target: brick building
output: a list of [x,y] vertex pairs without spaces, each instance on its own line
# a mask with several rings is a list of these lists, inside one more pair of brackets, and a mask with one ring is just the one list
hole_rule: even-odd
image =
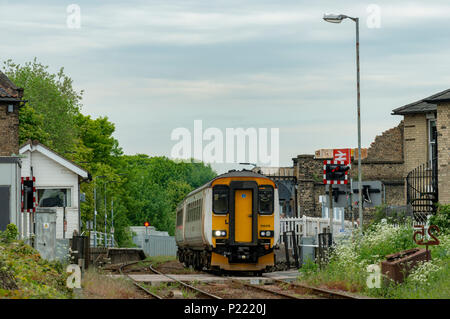
[[[398,115],[403,116],[403,120],[395,127],[388,130],[377,136],[368,149],[368,156],[362,160],[362,181],[377,180],[383,183],[383,204],[391,206],[406,206],[418,220],[426,220],[426,215],[433,214],[436,210],[435,203],[450,204],[450,89],[400,107],[393,110],[392,115]],[[318,158],[313,155],[306,154],[294,157],[294,174],[297,179],[297,192],[299,215],[320,216],[321,212],[321,205],[319,201],[319,195],[325,194],[326,190],[322,180],[323,160],[333,158]],[[352,159],[352,180],[357,181],[357,158]],[[364,214],[370,216],[370,210],[365,210]]]
[[[361,162],[363,181],[381,181],[383,185],[382,193],[383,203],[392,206],[399,206],[404,205],[405,191],[405,186],[403,170],[404,164],[403,136],[404,132],[404,126],[402,121],[399,125],[384,132],[379,136],[377,136],[367,151],[367,156]],[[323,160],[332,160],[332,158],[318,158],[314,155],[305,154],[300,155],[293,159],[294,163],[294,173],[297,178],[298,184],[298,203],[300,215],[317,216],[321,216],[322,211],[318,196],[326,194],[326,188],[323,182]],[[351,176],[355,182],[358,179],[357,174],[357,156],[352,158],[352,167]],[[370,210],[366,210],[365,214],[370,214]]]
[[405,157],[404,176],[406,183],[406,203],[411,206],[416,214],[426,215],[435,211],[434,203],[450,204],[450,120],[450,89],[443,91],[415,102],[394,109],[392,114],[403,116],[404,122],[404,153]]
[[18,154],[19,150],[19,108],[22,101],[23,89],[16,87],[8,78],[5,74],[0,71],[0,149],[0,156],[10,156],[13,154]]

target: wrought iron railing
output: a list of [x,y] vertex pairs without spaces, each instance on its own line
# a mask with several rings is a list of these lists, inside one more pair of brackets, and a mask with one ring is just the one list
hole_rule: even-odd
[[410,172],[408,174],[406,178],[407,190],[407,202],[412,209],[413,215],[415,220],[420,223],[426,222],[428,215],[434,215],[437,209],[438,195],[438,179],[437,160],[432,160],[421,165]]

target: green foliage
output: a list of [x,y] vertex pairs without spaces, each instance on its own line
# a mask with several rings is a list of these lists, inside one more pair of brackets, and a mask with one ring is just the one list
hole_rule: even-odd
[[318,264],[317,264],[312,260],[308,258],[299,270],[301,274],[306,275],[306,276],[311,273],[315,273],[318,269]]
[[[31,62],[28,62],[23,65],[14,63],[10,60],[4,61],[4,72],[16,86],[24,88],[24,99],[28,101],[28,106],[32,108],[36,114],[34,114],[27,108],[20,111],[20,119],[26,124],[20,132],[20,141],[24,141],[30,137],[43,138],[48,146],[61,153],[72,149],[76,141],[77,132],[75,119],[81,107],[81,103],[82,92],[78,93],[72,88],[72,80],[68,76],[64,74],[64,68],[60,68],[56,74],[49,73],[48,66],[44,66],[35,59]],[[40,128],[34,127],[33,123],[40,123]]]
[[48,298],[52,299],[57,298],[72,298],[72,292],[66,286],[66,281],[68,274],[66,274],[63,268],[59,263],[49,262],[41,258],[37,251],[22,241],[14,240],[8,243],[0,243],[0,271],[9,274],[17,287],[12,288],[10,284],[9,289],[2,289],[0,285],[0,298],[15,298],[22,299],[30,298],[39,299]]
[[14,224],[8,224],[5,231],[4,232],[0,232],[0,241],[5,243],[9,243],[18,238],[18,230],[16,225]]
[[405,212],[399,211],[391,211],[388,216],[387,211],[388,209],[386,205],[382,205],[377,207],[376,208],[373,220],[372,219],[371,225],[374,225],[380,223],[384,218],[388,223],[399,224],[404,224],[410,222],[411,222],[409,217],[408,216],[407,217]]
[[28,104],[30,103],[26,103],[20,110],[19,115],[19,144],[22,144],[28,140],[38,140],[44,144],[48,144],[49,140],[50,134],[43,129],[44,125],[44,118],[42,114],[35,112],[37,111]]
[[146,155],[139,154],[134,156],[122,156],[121,160],[123,161],[122,168],[126,175],[126,179],[122,185],[122,189],[127,190],[125,197],[120,201],[122,202],[131,225],[143,225],[144,221],[148,221],[159,230],[166,230],[172,235],[174,234],[175,224],[175,213],[176,205],[191,191],[195,188],[205,183],[215,176],[215,172],[213,172],[209,165],[189,163],[177,163],[165,157],[153,157],[151,158]]
[[122,154],[122,149],[118,146],[118,142],[115,138],[111,137],[115,130],[115,126],[113,123],[109,122],[107,117],[100,117],[94,120],[90,116],[86,116],[79,114],[76,118],[80,141],[86,148],[83,160],[93,163],[101,163],[110,165],[114,165],[116,163],[115,159]]
[[429,221],[431,225],[437,225],[442,233],[450,233],[450,204],[446,205],[438,205],[438,209],[436,214],[430,218],[430,221]]
[[[103,232],[106,212],[108,232],[111,226],[112,200],[114,200],[114,220],[115,238],[120,246],[132,246],[132,236],[128,229],[129,225],[141,225],[147,220],[159,230],[174,233],[176,204],[188,193],[216,176],[210,166],[202,163],[177,163],[165,157],[151,157],[141,154],[132,156],[124,155],[118,142],[113,136],[115,125],[105,116],[94,119],[80,113],[82,93],[74,90],[71,79],[62,68],[55,74],[50,72],[48,67],[34,60],[23,65],[16,64],[9,60],[4,63],[4,72],[17,86],[24,88],[24,99],[29,101],[19,112],[20,128],[20,143],[30,139],[37,140],[86,169],[92,176],[94,180],[80,184],[81,192],[86,194],[86,201],[80,204],[82,222],[94,220],[94,207],[97,207],[97,230]],[[94,204],[94,187],[98,194]],[[94,178],[97,176],[106,176],[103,178]]]
[[442,244],[431,248],[432,262],[423,262],[416,266],[402,284],[396,284],[384,278],[381,288],[369,288],[366,283],[368,277],[367,266],[373,264],[379,265],[386,255],[416,247],[412,237],[414,229],[410,224],[396,226],[383,221],[370,226],[363,236],[355,236],[351,239],[341,241],[335,246],[328,265],[322,269],[308,266],[306,270],[300,272],[300,280],[317,285],[324,285],[329,287],[342,289],[379,298],[441,298],[448,299],[450,295],[450,278],[449,274],[450,264],[450,234],[438,236]]

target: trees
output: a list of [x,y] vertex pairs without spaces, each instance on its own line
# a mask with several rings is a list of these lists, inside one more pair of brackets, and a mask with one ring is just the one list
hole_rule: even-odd
[[178,203],[191,191],[195,188],[205,183],[215,176],[215,173],[210,166],[202,163],[177,163],[165,157],[149,157],[143,154],[131,156],[122,156],[124,162],[122,166],[127,175],[126,181],[122,187],[127,190],[127,194],[125,204],[130,222],[135,225],[141,225],[144,221],[148,221],[159,230],[166,230],[173,236],[175,224],[175,210]]
[[[41,64],[35,58],[32,62],[28,62],[23,65],[17,64],[10,60],[4,61],[4,73],[14,82],[16,86],[24,88],[24,99],[28,100],[27,105],[21,112],[19,119],[24,125],[19,133],[19,140],[22,142],[29,138],[44,138],[47,145],[60,153],[71,150],[76,142],[77,130],[75,119],[81,108],[82,91],[77,93],[72,86],[72,79],[68,76],[64,74],[64,68],[60,68],[57,74],[53,74],[48,71],[48,67]],[[34,109],[34,115],[33,113],[30,108]]]
[[[63,67],[55,74],[49,73],[48,68],[35,60],[22,65],[16,64],[9,60],[4,63],[5,74],[18,86],[24,88],[24,99],[29,101],[19,111],[20,129],[19,137],[21,143],[29,139],[36,139],[88,170],[94,178],[102,175],[107,177],[95,179],[88,183],[81,183],[81,192],[86,194],[86,201],[81,204],[81,218],[83,222],[93,220],[94,210],[93,189],[97,189],[97,230],[103,230],[105,210],[107,214],[108,230],[111,226],[111,200],[114,199],[114,219],[115,237],[119,244],[126,245],[131,242],[131,236],[126,227],[132,225],[141,225],[147,220],[158,229],[174,234],[176,206],[188,192],[212,179],[216,174],[209,165],[201,163],[177,163],[165,157],[150,157],[144,154],[124,155],[119,143],[112,135],[116,126],[105,116],[95,119],[81,113],[82,92],[76,92],[72,86],[72,79],[64,73]],[[105,188],[107,201],[105,206]]]

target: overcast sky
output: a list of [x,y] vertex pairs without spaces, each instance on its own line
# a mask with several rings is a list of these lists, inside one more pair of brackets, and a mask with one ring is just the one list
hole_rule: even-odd
[[[193,131],[193,120],[202,119],[204,128],[216,127],[224,131],[228,127],[280,128],[280,165],[291,166],[293,157],[323,148],[357,147],[356,104],[355,27],[351,19],[339,24],[331,24],[322,20],[323,13],[339,13],[360,17],[362,146],[369,147],[375,136],[398,124],[401,117],[389,115],[393,109],[448,88],[450,83],[450,5],[449,1],[301,1],[234,0],[182,1],[0,1],[0,60],[10,59],[21,64],[36,58],[55,72],[61,65],[73,80],[76,90],[85,90],[82,113],[97,117],[106,115],[116,126],[115,135],[126,154],[145,153],[151,155],[169,155],[175,143],[169,138],[173,129],[183,126]],[[81,28],[73,29],[67,27],[67,6],[74,3],[81,8]],[[369,28],[375,13],[374,8],[380,10],[380,28]],[[219,172],[230,166],[214,165]]]

